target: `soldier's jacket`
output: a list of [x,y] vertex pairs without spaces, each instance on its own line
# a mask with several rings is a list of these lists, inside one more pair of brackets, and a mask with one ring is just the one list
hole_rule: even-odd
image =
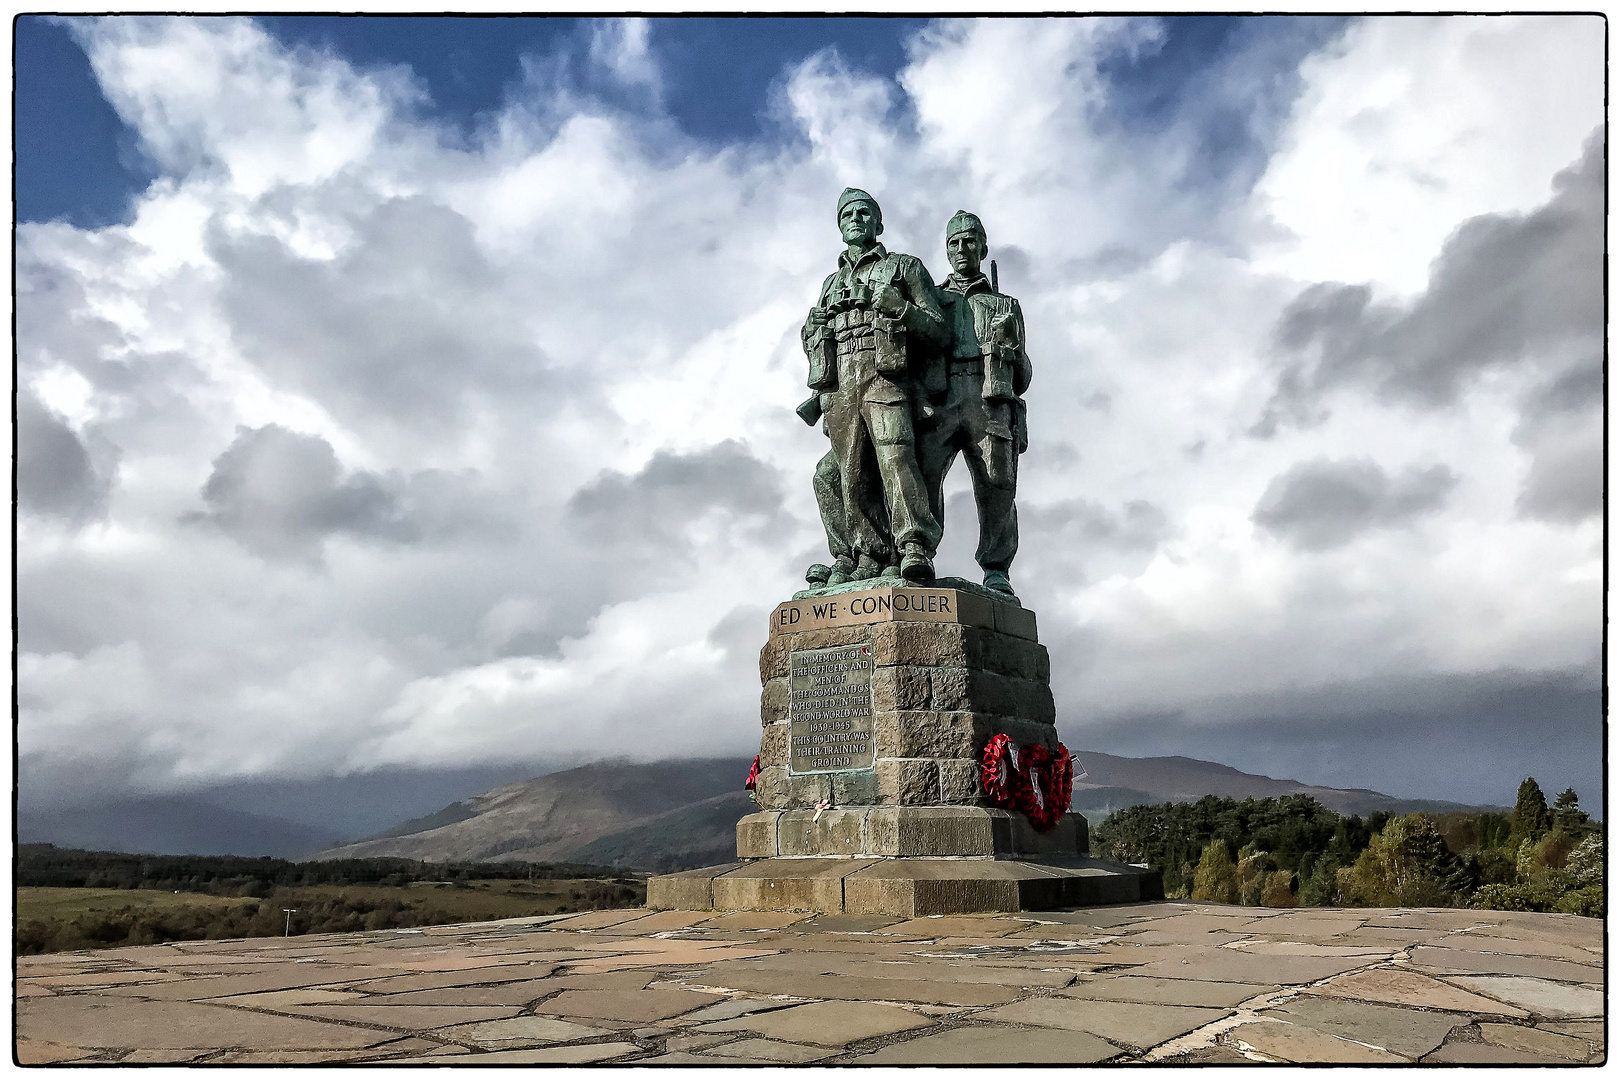
[[[852,262],[847,251],[840,255],[838,269],[825,279],[816,307],[829,315],[823,327],[806,318],[801,337],[811,364],[811,387],[818,390],[844,389],[872,402],[901,403],[908,400],[907,385],[949,346],[950,330],[929,273],[917,257],[888,251],[879,243]],[[892,285],[908,303],[900,318],[885,317],[872,307],[872,299],[883,285]],[[903,342],[899,369],[885,365],[884,346],[893,341]],[[836,376],[824,351],[830,343],[836,355]]]
[[1014,319],[1017,343],[1011,358],[1013,362],[1013,392],[1020,397],[1027,389],[1032,379],[1032,367],[1025,345],[1024,318],[1018,301],[1012,297],[993,292],[985,275],[981,273],[969,281],[952,272],[941,284],[940,293],[942,306],[953,330],[949,356],[954,362],[982,358],[988,350],[986,343],[991,340],[990,323],[999,312],[1009,312]]

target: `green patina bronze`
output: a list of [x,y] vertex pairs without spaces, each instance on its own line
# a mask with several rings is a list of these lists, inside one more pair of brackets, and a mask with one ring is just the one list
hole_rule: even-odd
[[801,330],[813,395],[796,410],[808,425],[820,419],[832,445],[815,470],[813,487],[834,563],[813,565],[805,575],[814,592],[882,578],[899,583],[929,583],[942,530],[944,478],[959,455],[966,457],[981,525],[977,556],[987,588],[1010,598],[1013,592],[1008,575],[1018,542],[1015,496],[1018,458],[1028,445],[1024,393],[1031,379],[1021,307],[980,270],[989,248],[981,219],[961,210],[946,225],[946,249],[953,272],[938,287],[916,257],[887,251],[877,239],[883,230],[881,208],[868,192],[848,187],[839,197],[836,216],[845,248]]

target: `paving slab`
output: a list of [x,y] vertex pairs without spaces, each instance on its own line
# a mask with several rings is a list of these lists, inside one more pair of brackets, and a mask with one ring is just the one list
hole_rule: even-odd
[[1081,976],[1072,984],[1057,991],[1059,996],[1081,999],[1187,1006],[1228,1007],[1278,989],[1275,985],[1250,984],[1226,982],[1210,982],[1125,975],[1107,976]]
[[1527,1015],[1523,1010],[1412,971],[1389,968],[1379,968],[1334,978],[1321,985],[1304,988],[1303,993],[1412,1007],[1446,1010],[1467,1014],[1501,1015],[1523,1017]]
[[1599,1017],[1603,1015],[1604,996],[1601,991],[1532,978],[1485,976],[1449,976],[1447,981],[1551,1019],[1568,1019],[1586,1017]]
[[1177,949],[1177,954],[1151,962],[1135,969],[1132,974],[1155,977],[1250,983],[1273,983],[1291,985],[1311,983],[1377,962],[1377,957],[1258,955],[1238,949],[1209,949],[1183,945]]
[[1401,1063],[1409,1060],[1385,1050],[1329,1035],[1315,1029],[1273,1020],[1262,1020],[1241,1025],[1231,1030],[1227,1037],[1233,1042],[1275,1059],[1293,1063],[1355,1064]]
[[1141,1047],[1151,1047],[1204,1026],[1231,1014],[1231,1009],[1187,1007],[1062,998],[1033,998],[977,1014],[975,1019],[1088,1032],[1118,1043]]
[[[456,1059],[456,1064],[480,1065],[511,1064],[586,1064],[615,1059],[642,1052],[640,1047],[633,1043],[616,1042],[571,1046],[554,1047],[523,1050],[509,1050],[470,1054]],[[428,1063],[443,1064],[443,1060],[433,1057],[396,1059],[376,1063],[383,1064]]]
[[777,930],[812,918],[808,913],[796,912],[770,912],[740,911],[710,918],[700,924],[705,927],[726,930],[754,931],[759,930]]
[[113,988],[105,992],[116,996],[137,997],[152,1000],[204,1000],[244,994],[311,987],[321,987],[351,979],[386,973],[371,967],[285,964],[268,971],[252,974],[196,977],[185,978],[175,982],[151,983]]
[[1030,928],[1031,920],[1012,917],[965,917],[940,915],[910,919],[881,928],[875,932],[882,935],[906,935],[925,939],[968,935],[985,938],[995,938]]
[[76,1060],[96,1052],[90,1048],[66,1045],[18,1036],[15,1042],[15,1053],[18,1064],[25,1065],[41,1065]]
[[821,1001],[763,1014],[752,1015],[706,1025],[701,1030],[708,1032],[752,1032],[770,1039],[839,1047],[865,1039],[930,1026],[935,1022],[928,1017],[897,1006],[869,1002]]
[[1419,947],[1410,950],[1411,966],[1433,972],[1527,976],[1557,981],[1584,982],[1602,978],[1601,968],[1541,957],[1445,948]]
[[726,1044],[714,1051],[730,1059],[738,1059],[756,1062],[802,1063],[818,1061],[837,1054],[838,1050],[824,1046],[816,1046],[762,1039],[746,1039]]
[[994,983],[859,977],[718,964],[686,977],[685,981],[693,985],[814,999],[898,1001],[971,1007],[1000,1004],[1012,1001],[1020,996],[1021,987]]
[[367,995],[363,1000],[366,1005],[453,1005],[524,1006],[563,989],[547,978],[500,983],[493,986],[458,986],[385,994]]
[[26,1000],[17,1004],[17,1035],[47,1042],[101,1048],[160,1049],[185,1048],[334,1049],[366,1047],[396,1037],[393,1033],[302,1018],[255,1012],[211,1004],[94,999],[78,996]]
[[1088,1064],[1122,1056],[1122,1049],[1088,1033],[1048,1028],[1020,1029],[975,1024],[935,1035],[926,1035],[855,1058],[853,1063],[863,1065],[959,1065]]
[[771,1011],[788,1007],[799,1002],[743,997],[735,997],[678,1018],[683,1023],[704,1023],[735,1018],[739,1016]]
[[536,1016],[519,1016],[507,1019],[474,1023],[443,1028],[434,1033],[441,1038],[488,1047],[496,1047],[569,1042],[612,1035],[613,1029],[587,1025],[550,1017]]
[[1310,1028],[1326,1034],[1381,1048],[1410,1059],[1416,1059],[1439,1047],[1451,1031],[1470,1022],[1469,1016],[1437,1011],[1402,1008],[1302,995],[1273,1008],[1260,1012],[1260,1016]]
[[1581,1062],[1591,1056],[1592,1048],[1586,1039],[1541,1029],[1515,1025],[1486,1023],[1480,1025],[1481,1036],[1485,1042],[1526,1052]]
[[564,1016],[645,1022],[664,1019],[688,1013],[721,1000],[719,995],[677,989],[659,990],[650,989],[637,991],[592,990],[568,990],[537,1005],[535,1012]]
[[548,928],[552,930],[593,930],[611,926],[642,918],[652,913],[647,908],[592,911],[551,923]]
[[1487,1043],[1456,1042],[1445,1045],[1421,1059],[1424,1064],[1495,1065],[1570,1065],[1569,1060]]

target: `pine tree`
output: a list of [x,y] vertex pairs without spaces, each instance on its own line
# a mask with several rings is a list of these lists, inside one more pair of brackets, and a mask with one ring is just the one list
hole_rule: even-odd
[[1512,831],[1515,838],[1520,841],[1527,839],[1534,841],[1539,840],[1551,827],[1551,816],[1544,795],[1534,777],[1528,777],[1521,783],[1512,817]]
[[1588,815],[1580,809],[1577,793],[1572,788],[1568,788],[1555,799],[1551,814],[1554,827],[1572,835],[1576,834],[1589,819]]

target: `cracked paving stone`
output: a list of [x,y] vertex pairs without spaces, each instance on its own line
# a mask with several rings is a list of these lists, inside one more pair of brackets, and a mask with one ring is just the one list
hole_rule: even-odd
[[717,1053],[729,1058],[763,1062],[804,1063],[822,1060],[838,1053],[836,1049],[823,1046],[814,1046],[763,1039],[745,1039],[717,1048]]
[[[497,1064],[586,1064],[614,1059],[641,1052],[641,1048],[632,1043],[619,1042],[574,1046],[564,1046],[519,1050],[508,1050],[469,1054],[456,1058],[456,1064],[482,1065]],[[379,1061],[374,1064],[397,1064],[431,1062],[437,1064],[442,1062],[436,1056]]]
[[1274,1020],[1263,1020],[1241,1025],[1228,1032],[1228,1038],[1259,1053],[1293,1063],[1327,1063],[1344,1064],[1405,1062],[1410,1060],[1387,1051],[1329,1035],[1311,1028]]
[[821,1001],[762,1014],[752,1015],[705,1025],[700,1030],[707,1032],[753,1032],[766,1038],[789,1042],[800,1042],[839,1047],[865,1039],[933,1025],[932,1019],[901,1007],[868,1002]]
[[1525,1052],[1583,1062],[1591,1055],[1591,1047],[1586,1039],[1545,1030],[1514,1025],[1485,1023],[1480,1025],[1481,1035],[1485,1042]]
[[993,1063],[1000,1065],[1037,1064],[1082,1064],[1103,1061],[1122,1055],[1121,1049],[1087,1032],[1048,1028],[1016,1029],[1003,1027],[971,1026],[895,1044],[856,1058],[855,1063],[865,1065],[971,1065]]
[[519,1016],[514,1018],[454,1026],[435,1031],[435,1036],[486,1046],[497,1046],[510,1043],[527,1044],[569,1042],[615,1034],[613,1029],[595,1027],[547,1017],[533,1016]]
[[[395,1034],[374,1029],[355,1028],[314,1019],[253,1012],[211,1004],[70,998],[27,999],[17,1005],[18,1035],[61,1044],[120,1049],[247,1048],[270,1050],[360,1048],[396,1038]],[[57,1034],[71,1032],[70,1040]]]
[[1265,1018],[1281,1020],[1328,1034],[1385,1049],[1405,1057],[1415,1059],[1439,1047],[1451,1031],[1470,1022],[1467,1016],[1427,1010],[1407,1009],[1336,999],[1301,996],[1258,1014]]
[[651,990],[629,991],[595,990],[568,990],[544,1001],[535,1007],[536,1012],[565,1016],[643,1022],[667,1019],[693,1011],[721,1000],[721,996],[686,990]]
[[1446,975],[1459,973],[1486,975],[1523,976],[1570,982],[1584,982],[1602,978],[1600,968],[1553,959],[1441,948],[1420,947],[1409,950],[1412,967]]
[[1341,957],[1329,956],[1259,955],[1235,949],[1203,949],[1185,945],[1177,951],[1177,955],[1149,963],[1134,970],[1132,974],[1144,976],[1258,984],[1269,983],[1292,985],[1310,983],[1377,962],[1378,956]]
[[1421,1059],[1424,1064],[1521,1064],[1570,1065],[1569,1060],[1547,1055],[1529,1053],[1518,1049],[1483,1043],[1456,1042],[1440,1048]]
[[1491,1014],[1521,1017],[1526,1015],[1522,1010],[1474,993],[1470,993],[1428,976],[1409,971],[1386,968],[1380,968],[1337,977],[1319,986],[1305,987],[1302,994],[1344,998],[1403,1006],[1447,1010],[1469,1014]]
[[1230,1009],[1203,1008],[1043,997],[1029,999],[978,1014],[975,1019],[1083,1031],[1132,1046],[1150,1047],[1187,1033],[1230,1014]]
[[1074,984],[1056,991],[1059,996],[1081,999],[1188,1006],[1229,1007],[1263,994],[1277,990],[1278,986],[1224,982],[1207,982],[1126,975],[1111,976],[1081,976]]
[[1603,1016],[1604,994],[1599,990],[1568,986],[1536,978],[1477,976],[1448,976],[1447,981],[1554,1020]]

